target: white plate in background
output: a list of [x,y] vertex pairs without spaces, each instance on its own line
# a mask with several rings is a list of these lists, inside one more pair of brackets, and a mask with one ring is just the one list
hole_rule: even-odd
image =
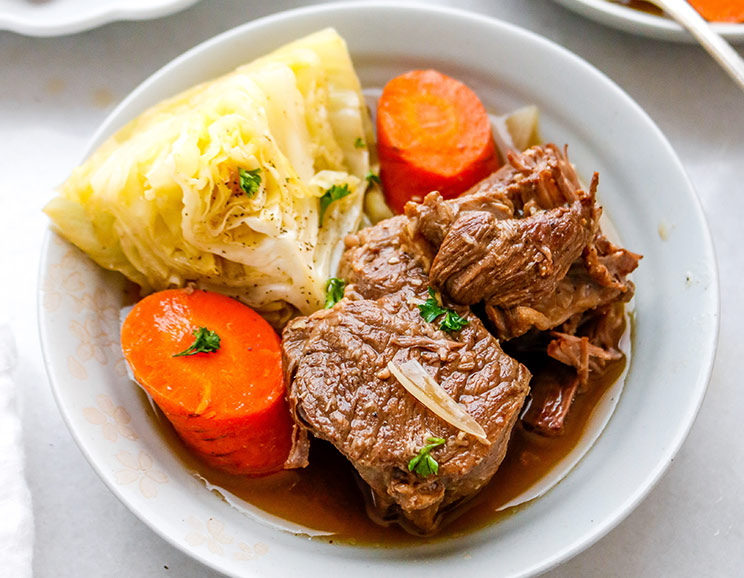
[[30,36],[50,37],[70,34],[87,30],[112,22],[122,20],[141,20],[157,18],[174,13],[196,3],[199,0],[0,0],[0,30],[8,30]]
[[[664,40],[688,43],[698,42],[673,19],[648,13],[606,0],[554,0],[571,10],[596,21],[620,30],[653,38]],[[730,23],[711,23],[712,29],[732,43],[744,43],[744,24]]]
[[126,378],[118,340],[118,310],[124,301],[122,276],[101,270],[54,234],[46,241],[40,279],[40,331],[48,373],[61,413],[83,453],[114,494],[159,535],[202,562],[230,576],[305,577],[351,576],[369,578],[398,572],[413,577],[484,575],[495,578],[535,575],[571,557],[597,540],[623,519],[653,487],[681,445],[702,403],[714,356],[718,324],[717,276],[712,246],[700,205],[675,153],[653,122],[624,92],[588,63],[545,39],[504,22],[456,10],[389,3],[329,4],[283,13],[246,24],[202,44],[168,64],[140,86],[110,115],[88,145],[89,154],[117,129],[151,105],[194,84],[216,76],[303,35],[333,25],[346,39],[364,88],[381,88],[390,78],[411,68],[433,67],[469,83],[491,111],[507,111],[529,103],[540,107],[542,136],[548,141],[569,144],[569,155],[584,176],[600,171],[600,198],[626,247],[645,255],[633,278],[637,286],[632,357],[623,393],[605,431],[577,467],[551,492],[496,523],[468,535],[402,548],[376,548],[331,544],[299,537],[241,513],[205,489],[172,453],[143,393]]

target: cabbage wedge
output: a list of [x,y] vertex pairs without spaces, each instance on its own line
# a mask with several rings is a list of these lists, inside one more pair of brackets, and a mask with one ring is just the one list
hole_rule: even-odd
[[[262,313],[277,328],[294,313],[309,314],[323,306],[325,282],[335,274],[345,235],[359,228],[369,163],[367,144],[373,142],[372,125],[345,42],[333,29],[326,29],[287,45],[220,78],[192,88],[151,108],[112,136],[62,184],[59,195],[44,208],[56,230],[103,267],[123,273],[146,292],[193,283],[197,286],[234,296]],[[335,187],[337,193],[331,203],[320,199]]]

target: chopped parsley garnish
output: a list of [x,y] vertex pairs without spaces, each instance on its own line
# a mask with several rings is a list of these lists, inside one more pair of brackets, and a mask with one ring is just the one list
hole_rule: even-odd
[[326,293],[325,309],[330,309],[343,298],[344,290],[346,283],[343,279],[333,277],[328,280],[325,287]]
[[360,137],[358,137],[354,142],[354,147],[359,149],[366,148],[366,144],[364,140]]
[[199,353],[209,353],[217,351],[220,346],[220,337],[216,332],[209,330],[205,327],[201,327],[197,329],[194,329],[193,334],[195,338],[194,342],[185,350],[172,356],[172,357],[189,356]]
[[421,448],[416,456],[409,461],[408,467],[409,471],[412,471],[421,476],[425,477],[438,474],[438,463],[430,454],[431,450],[446,443],[444,438],[430,437],[426,439],[427,444]]
[[447,310],[445,316],[440,325],[440,329],[451,332],[456,331],[460,331],[463,327],[469,323],[468,320],[458,314],[453,310]]
[[439,316],[446,313],[446,310],[440,306],[433,289],[429,286],[428,292],[430,296],[424,303],[418,305],[421,315],[427,322],[431,323]]
[[378,185],[382,184],[379,175],[376,174],[371,171],[370,172],[369,171],[365,177],[369,184],[373,183]]
[[451,332],[460,330],[469,323],[468,320],[461,316],[451,309],[443,308],[440,304],[433,289],[430,286],[428,290],[429,297],[424,303],[418,305],[421,315],[425,320],[430,323],[436,320],[440,316],[444,315],[439,327],[442,330]]
[[260,168],[254,169],[249,171],[242,168],[238,169],[239,174],[240,186],[249,198],[253,197],[258,192],[261,183]]
[[322,226],[324,215],[330,204],[352,193],[347,183],[342,185],[343,186],[334,185],[327,190],[325,192],[320,198],[320,226]]

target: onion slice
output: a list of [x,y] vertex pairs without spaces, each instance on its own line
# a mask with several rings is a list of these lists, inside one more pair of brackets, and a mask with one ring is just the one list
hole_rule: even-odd
[[420,363],[413,358],[399,365],[392,361],[388,362],[387,367],[390,372],[407,391],[436,415],[455,427],[473,436],[486,445],[492,444],[487,438],[486,432],[444,389],[441,385],[437,383]]

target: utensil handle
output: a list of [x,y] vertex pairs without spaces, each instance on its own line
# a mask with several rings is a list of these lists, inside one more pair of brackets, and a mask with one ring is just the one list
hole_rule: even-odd
[[711,29],[708,24],[690,4],[684,0],[654,0],[654,2],[685,27],[738,84],[744,91],[744,61],[729,43]]

